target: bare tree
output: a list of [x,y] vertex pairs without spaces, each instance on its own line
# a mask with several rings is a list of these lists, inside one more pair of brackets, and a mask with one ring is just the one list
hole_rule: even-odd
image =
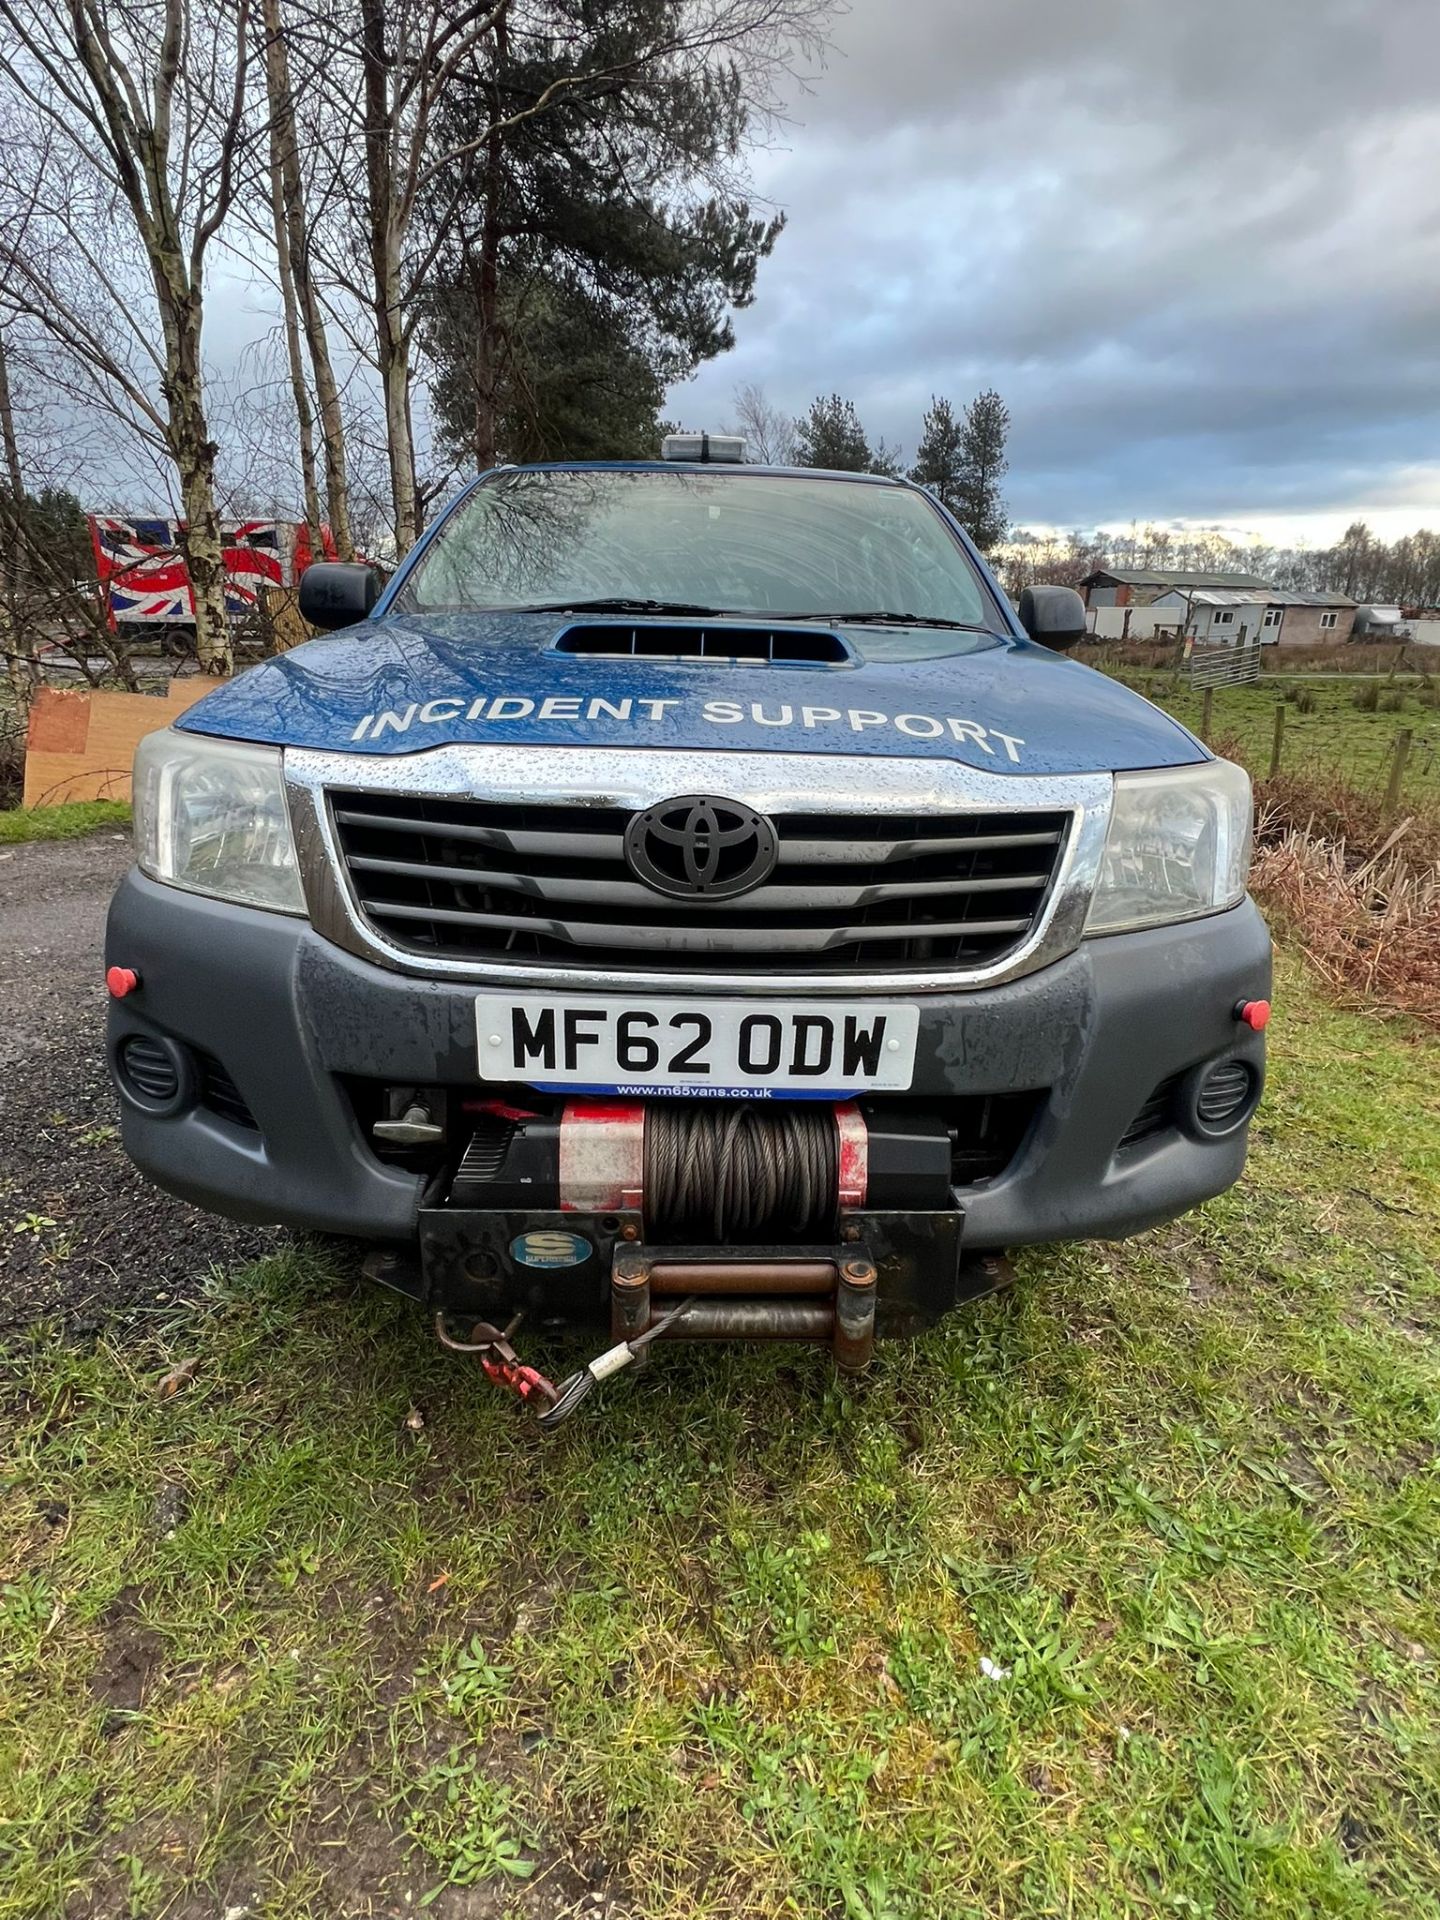
[[[16,619],[22,562],[18,544],[8,540],[0,548],[0,649],[5,653],[16,707],[22,712],[27,708],[35,678],[34,640],[24,622]],[[23,511],[25,490],[16,431],[4,333],[0,330],[0,442],[3,446],[7,503],[12,509]]]
[[282,321],[288,376],[297,422],[297,445],[304,512],[311,553],[321,552],[321,520],[315,458],[314,416],[302,353],[298,296],[291,239],[291,213],[286,190],[286,128],[293,138],[293,101],[290,94],[287,54],[281,26],[278,0],[261,0],[265,34],[264,56],[267,106],[267,172],[277,280],[282,306]]
[[160,325],[165,440],[177,471],[185,527],[184,547],[194,604],[197,653],[205,670],[226,673],[233,663],[225,605],[222,542],[214,488],[216,450],[206,417],[202,352],[205,268],[210,247],[233,208],[245,136],[245,99],[250,57],[249,0],[133,0],[122,8],[108,0],[0,0],[0,23],[10,30],[0,49],[0,75],[127,209],[144,251]]
[[[414,355],[427,278],[467,209],[493,194],[504,137],[534,118],[586,101],[576,140],[605,142],[605,89],[621,82],[650,88],[659,104],[678,71],[709,75],[717,102],[741,95],[761,117],[774,109],[778,81],[799,51],[816,52],[833,0],[676,0],[641,32],[619,7],[613,35],[568,35],[539,0],[356,0],[359,30],[334,35],[326,74],[333,130],[349,119],[350,137],[337,152],[333,184],[337,200],[348,200],[353,219],[332,221],[325,230],[329,278],[368,309],[385,416],[396,545],[402,553],[419,533],[423,501],[417,474],[413,401]],[[477,263],[482,362],[494,352],[503,331],[495,272],[499,236],[492,222],[482,234]],[[503,95],[490,83],[503,66],[504,38],[522,28],[549,49],[550,69],[542,83],[512,75]],[[442,111],[462,82],[485,109],[461,125]],[[369,271],[363,283],[353,271],[356,232],[363,238]],[[623,156],[616,156],[620,194],[626,191]],[[482,364],[480,388],[493,386],[492,370]],[[493,425],[477,436],[482,446],[493,442]],[[364,165],[351,168],[357,138]]]
[[[331,276],[370,310],[373,326],[374,358],[382,390],[395,544],[402,555],[414,542],[422,526],[412,400],[412,359],[419,314],[415,296],[439,244],[432,236],[415,259],[411,244],[419,201],[433,174],[432,138],[437,105],[456,75],[489,34],[510,0],[472,0],[456,9],[442,0],[358,0],[358,32],[351,38],[348,61],[335,46],[330,71],[337,128],[357,111],[351,88],[354,58],[359,64],[358,114],[363,159],[361,220],[370,270],[367,283],[356,281],[348,263],[329,257]],[[353,229],[343,224],[338,233],[342,247]]]
[[0,444],[3,448],[5,467],[5,481],[13,498],[20,499],[25,494],[8,372],[8,364],[3,332],[0,332]]
[[26,337],[22,322],[14,322],[0,337],[0,439],[4,452],[4,479],[0,486],[0,653],[21,722],[42,676],[42,654],[62,656],[93,686],[112,676],[133,689],[136,683],[127,640],[111,628],[105,598],[96,577],[84,515],[67,484],[96,443],[87,435],[77,441],[65,402],[56,403],[46,358],[32,359],[35,340]]
[[[681,72],[704,77],[719,108],[766,111],[796,46],[815,48],[832,0],[672,0],[652,10],[615,6],[614,30],[567,38],[548,0],[185,0],[0,0],[0,325],[24,330],[27,346],[84,423],[100,418],[131,436],[125,470],[165,463],[159,489],[182,520],[201,663],[218,672],[231,666],[217,484],[217,426],[227,415],[226,382],[207,380],[203,357],[206,267],[246,224],[263,239],[250,258],[279,285],[286,385],[296,427],[262,449],[253,394],[237,411],[234,445],[281,460],[281,448],[296,445],[304,513],[314,537],[323,505],[343,557],[353,553],[352,519],[376,524],[367,498],[375,450],[383,451],[395,545],[405,551],[446,478],[421,477],[417,456],[415,369],[426,282],[461,213],[493,187],[508,134],[540,114],[569,110],[577,137],[608,151],[607,97],[620,84],[653,96],[660,141],[668,90]],[[490,219],[481,252],[487,352],[510,324]],[[348,336],[376,369],[383,438],[368,432],[366,379],[337,376],[330,340],[352,370]],[[516,24],[551,56],[541,79],[527,59],[503,60],[503,37]],[[637,191],[634,158],[612,155],[618,194]],[[221,461],[223,483],[255,494],[254,473]],[[717,146],[716,167],[740,168],[739,132]],[[478,110],[457,117],[442,109],[463,82]],[[264,212],[256,222],[242,204],[250,187]]]
[[[261,0],[264,30],[270,184],[275,233],[277,277],[281,293],[302,450],[302,478],[313,488],[313,432],[308,474],[304,449],[308,398],[302,374],[294,372],[296,353],[289,343],[302,325],[315,389],[323,453],[327,517],[340,559],[354,558],[345,430],[340,391],[331,354],[323,305],[315,274],[312,225],[305,182],[291,66],[291,34],[287,31],[280,0]],[[318,36],[317,62],[328,60],[329,36],[322,31]],[[318,77],[313,67],[305,77],[318,89]],[[312,528],[312,551],[320,551]],[[307,520],[311,509],[307,490]]]
[[771,404],[759,384],[745,384],[736,389],[733,397],[736,419],[736,430],[746,438],[753,458],[761,465],[793,465],[796,459],[795,423],[793,417],[784,410]]
[[[0,320],[4,337],[7,488],[0,492],[0,553],[7,554],[12,626],[4,651],[16,698],[40,679],[39,642],[64,655],[91,685],[110,675],[135,686],[128,641],[113,628],[86,550],[76,553],[73,521],[65,528],[65,502],[81,513],[69,490],[86,472],[124,470],[130,478],[129,510],[142,505],[134,493],[144,483],[149,511],[173,513],[173,477],[159,384],[164,365],[138,316],[148,308],[148,273],[127,256],[123,218],[117,223],[94,175],[44,123],[27,124],[21,115],[0,139]],[[16,397],[23,376],[25,401]]]

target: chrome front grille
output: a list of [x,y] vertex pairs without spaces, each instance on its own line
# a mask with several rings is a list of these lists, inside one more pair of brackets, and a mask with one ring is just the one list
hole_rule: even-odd
[[600,972],[727,973],[753,982],[781,968],[842,977],[858,971],[991,967],[1030,938],[1046,906],[1074,819],[1072,810],[865,813],[772,811],[780,855],[772,880],[735,900],[674,899],[636,880],[624,858],[623,838],[632,810],[603,804],[477,800],[331,788],[327,794],[335,840],[363,921],[380,939],[410,954],[454,961],[516,963]]

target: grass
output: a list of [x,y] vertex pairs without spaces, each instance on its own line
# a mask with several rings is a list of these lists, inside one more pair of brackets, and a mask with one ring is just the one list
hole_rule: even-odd
[[102,827],[129,828],[132,808],[128,802],[98,800],[68,803],[52,807],[0,809],[0,845],[79,838]]
[[[1253,774],[1264,775],[1269,769],[1277,703],[1286,707],[1282,770],[1303,777],[1342,782],[1364,794],[1384,793],[1396,734],[1402,727],[1411,730],[1413,738],[1403,785],[1403,798],[1412,802],[1440,800],[1440,708],[1425,703],[1425,690],[1412,685],[1387,689],[1381,699],[1400,700],[1395,710],[1366,711],[1355,706],[1356,682],[1311,679],[1295,682],[1315,709],[1307,713],[1284,699],[1287,683],[1269,679],[1254,685],[1215,689],[1210,738],[1236,749]],[[1153,700],[1194,732],[1201,732],[1203,695],[1165,673],[1150,675],[1128,669],[1120,677],[1140,692],[1149,687]]]
[[[1127,1245],[1032,1252],[1013,1296],[962,1313],[918,1345],[886,1348],[868,1382],[847,1390],[811,1355],[679,1350],[611,1386],[550,1445],[465,1363],[437,1352],[413,1307],[359,1291],[328,1253],[305,1249],[205,1281],[173,1317],[76,1345],[47,1330],[7,1352],[0,1381],[0,1916],[215,1916],[233,1905],[282,1920],[423,1910],[440,1915],[573,1915],[590,1887],[635,1920],[939,1920],[1160,1915],[1395,1920],[1440,1915],[1440,1371],[1440,1105],[1433,1045],[1402,1023],[1334,1012],[1290,961],[1279,976],[1271,1081],[1245,1185],[1172,1227]],[[180,1361],[198,1364],[170,1398],[156,1384]]]

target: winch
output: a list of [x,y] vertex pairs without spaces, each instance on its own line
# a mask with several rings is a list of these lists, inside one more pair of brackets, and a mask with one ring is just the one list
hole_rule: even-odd
[[840,1211],[865,1207],[940,1209],[951,1205],[950,1136],[940,1117],[918,1111],[868,1118],[858,1103],[702,1101],[626,1101],[573,1099],[554,1114],[531,1113],[499,1102],[485,1103],[451,1184],[447,1207],[482,1208],[547,1205],[575,1214],[640,1213],[648,1237],[724,1244],[753,1239],[835,1237]]
[[656,1339],[795,1340],[829,1344],[842,1371],[867,1366],[875,1338],[918,1333],[965,1297],[993,1290],[1000,1274],[996,1261],[960,1262],[962,1216],[952,1184],[952,1137],[942,1113],[905,1102],[573,1098],[548,1103],[536,1095],[534,1107],[492,1097],[465,1102],[469,1134],[449,1179],[442,1177],[420,1217],[423,1291],[436,1313],[496,1331],[522,1322],[531,1334],[607,1328],[632,1362]]

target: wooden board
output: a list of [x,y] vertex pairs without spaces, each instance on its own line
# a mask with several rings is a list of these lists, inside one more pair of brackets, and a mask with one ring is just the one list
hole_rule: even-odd
[[70,801],[101,799],[128,800],[131,796],[131,767],[136,746],[146,734],[167,726],[196,701],[215,688],[216,680],[198,675],[168,682],[161,696],[85,690],[38,689],[30,706],[23,800],[25,807],[56,805]]
[[262,603],[271,628],[271,641],[275,652],[287,651],[315,636],[319,630],[311,628],[299,613],[297,588],[291,587],[278,587],[267,584],[261,588]]

